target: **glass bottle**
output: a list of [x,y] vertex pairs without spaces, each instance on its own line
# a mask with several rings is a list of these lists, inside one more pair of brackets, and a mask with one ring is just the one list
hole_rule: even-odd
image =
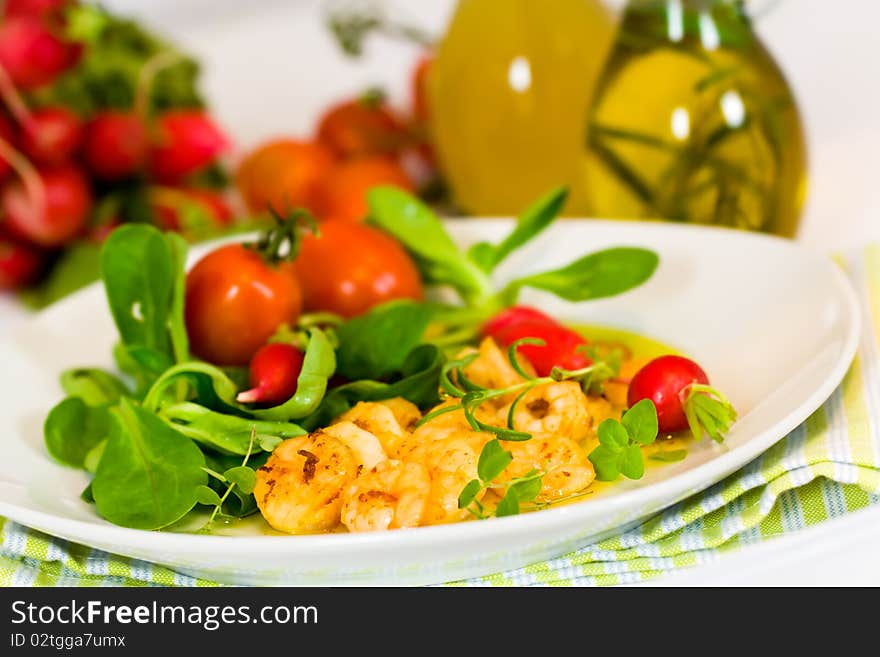
[[753,31],[742,0],[628,0],[612,51],[598,84],[590,112],[584,184],[588,189],[590,212],[593,216],[652,218],[721,225],[793,236],[796,231],[806,186],[806,154],[801,122],[791,91],[777,65]]
[[[585,134],[584,119],[594,86],[613,39],[614,17],[600,0],[460,0],[446,35],[439,44],[428,80],[432,138],[456,204],[467,213],[489,215],[516,214],[550,188],[564,183],[578,188]],[[567,207],[567,214],[584,213],[584,195],[574,188]]]

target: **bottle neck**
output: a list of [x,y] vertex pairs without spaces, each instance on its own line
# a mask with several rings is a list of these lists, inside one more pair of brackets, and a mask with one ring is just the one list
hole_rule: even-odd
[[739,10],[743,10],[744,0],[628,0],[627,6],[631,7],[659,9],[664,9],[668,12],[682,11],[683,12],[705,12],[721,6],[734,7]]
[[639,32],[644,36],[674,42],[691,40],[700,44],[705,50],[713,50],[720,47],[746,47],[753,39],[749,18],[745,11],[744,0],[628,0],[624,15],[624,29]]

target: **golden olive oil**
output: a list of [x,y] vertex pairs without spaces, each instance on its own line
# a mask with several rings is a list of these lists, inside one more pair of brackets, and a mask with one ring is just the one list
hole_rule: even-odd
[[630,218],[659,218],[764,231],[786,236],[795,235],[804,196],[806,157],[802,128],[792,93],[774,60],[754,33],[741,3],[730,0],[629,0],[610,57],[600,78],[588,120],[589,128],[582,183],[588,191],[591,215]]
[[584,198],[579,186],[586,114],[595,84],[613,39],[614,19],[601,0],[460,0],[448,31],[439,46],[428,80],[432,138],[456,204],[469,214],[514,215],[551,188],[565,183],[574,187],[566,212],[573,215],[585,211]]

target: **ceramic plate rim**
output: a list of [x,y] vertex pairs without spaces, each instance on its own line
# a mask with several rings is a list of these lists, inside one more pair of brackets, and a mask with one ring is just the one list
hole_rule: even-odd
[[[575,522],[584,504],[579,503],[547,509],[540,512],[502,518],[492,518],[482,522],[469,522],[414,528],[403,531],[304,535],[232,536],[141,530],[75,519],[25,508],[0,500],[0,515],[51,534],[82,537],[89,532],[100,534],[99,542],[134,545],[138,538],[149,537],[151,549],[190,552],[209,546],[253,550],[267,553],[285,552],[293,555],[290,549],[296,546],[308,550],[366,546],[389,542],[401,548],[439,542],[445,534],[465,541],[472,533],[476,538],[487,532],[518,533],[525,529],[536,531],[541,524],[559,524],[568,516]],[[659,497],[662,490],[673,488],[679,491],[676,500],[712,485],[732,471],[757,457],[799,425],[826,401],[841,382],[855,357],[861,332],[861,315],[855,291],[842,270],[829,257],[827,265],[847,312],[848,330],[841,356],[833,368],[831,375],[798,406],[788,412],[784,419],[729,450],[695,467],[663,480],[605,498],[601,502],[609,513],[620,507],[629,507]],[[734,231],[726,228],[642,222],[580,218],[565,220],[599,226],[649,226],[653,229],[695,231]],[[764,234],[737,232],[738,236],[745,239],[770,240],[794,249],[805,249],[795,242]],[[58,305],[75,303],[86,288],[42,312],[57,311]],[[474,218],[486,222],[511,221],[500,217]],[[39,313],[25,322],[37,320],[44,313]],[[89,544],[87,539],[77,537],[76,542]]]

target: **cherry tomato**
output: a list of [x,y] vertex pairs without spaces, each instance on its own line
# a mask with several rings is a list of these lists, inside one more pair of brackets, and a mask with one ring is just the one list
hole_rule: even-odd
[[236,400],[241,403],[257,403],[267,405],[278,405],[290,399],[296,392],[299,375],[302,369],[304,358],[303,352],[290,344],[280,343],[269,343],[260,348],[251,360],[249,368],[249,381],[252,388],[238,394]]
[[17,16],[0,21],[0,63],[7,73],[15,86],[22,90],[31,90],[49,83],[76,61],[79,49],[76,45],[63,41],[36,17],[30,16]]
[[151,173],[158,181],[166,183],[176,183],[214,163],[229,146],[229,140],[208,115],[201,111],[193,110],[174,110],[165,112],[157,120],[155,130],[158,135],[158,141],[154,144],[149,156]]
[[514,323],[496,334],[496,342],[505,347],[518,340],[525,338],[536,338],[544,341],[545,345],[523,345],[517,348],[517,352],[527,359],[533,366],[538,375],[545,376],[550,374],[554,366],[569,370],[576,370],[587,367],[593,362],[579,349],[587,345],[586,339],[578,333],[559,324],[552,324],[540,321]]
[[321,217],[357,221],[364,219],[368,215],[367,194],[373,186],[386,185],[395,186],[410,192],[415,191],[408,177],[399,164],[387,158],[377,156],[343,162],[332,168],[319,186],[313,210]]
[[60,165],[68,161],[83,141],[83,126],[78,116],[66,108],[59,106],[41,108],[33,112],[24,126],[21,142],[21,148],[35,163],[43,165]]
[[149,137],[147,129],[140,117],[132,112],[112,111],[98,112],[87,126],[84,148],[85,159],[89,168],[97,177],[107,180],[116,180],[132,176],[145,167],[149,149]]
[[302,307],[302,293],[290,263],[270,265],[258,251],[240,244],[231,244],[216,249],[198,261],[188,274],[186,280],[185,321],[193,352],[198,356],[214,364],[234,366],[247,365],[258,349],[284,324],[295,325]]
[[249,154],[241,164],[236,174],[236,184],[248,208],[253,212],[261,212],[271,207],[280,213],[299,207],[313,208],[317,188],[320,181],[333,164],[333,155],[321,144],[291,140],[279,140],[265,144]]
[[630,383],[627,398],[630,407],[642,399],[651,399],[657,410],[659,430],[663,432],[672,432],[688,429],[688,423],[685,411],[687,388],[693,384],[709,385],[709,379],[700,366],[690,359],[673,355],[666,355],[652,360],[636,373]]
[[482,335],[497,338],[500,333],[513,325],[525,323],[535,323],[558,324],[554,319],[542,312],[534,308],[526,306],[512,306],[500,312],[494,316],[484,324],[481,330]]
[[7,290],[19,288],[33,281],[41,270],[44,260],[43,254],[38,250],[0,235],[0,290]]
[[88,180],[78,168],[70,166],[42,171],[38,174],[45,194],[45,204],[41,207],[37,206],[28,190],[20,180],[15,180],[7,184],[0,193],[0,206],[5,216],[5,225],[12,234],[34,244],[46,247],[59,247],[80,233],[85,227],[92,205],[92,195]]
[[321,223],[319,236],[311,235],[304,237],[300,253],[295,262],[307,309],[329,311],[345,317],[352,317],[365,312],[375,305],[395,299],[407,299],[420,300],[423,296],[422,283],[416,266],[401,245],[385,233],[366,225],[347,221],[333,220]]
[[317,131],[317,139],[340,157],[349,158],[370,155],[390,154],[399,151],[406,141],[406,130],[400,121],[382,99],[366,98],[346,101],[329,109],[320,120]]

